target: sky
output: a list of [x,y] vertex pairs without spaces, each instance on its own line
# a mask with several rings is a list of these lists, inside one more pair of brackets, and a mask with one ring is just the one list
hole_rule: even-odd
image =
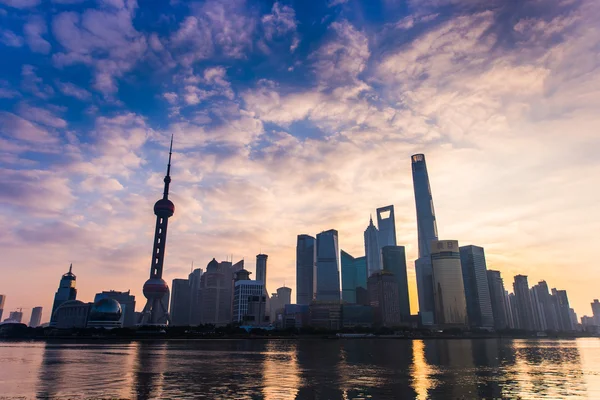
[[600,133],[600,3],[596,0],[383,0],[273,1],[0,0],[0,265],[0,293],[7,295],[5,314],[23,306],[26,320],[33,306],[44,306],[46,322],[60,277],[72,262],[81,301],[92,301],[96,291],[130,289],[143,308],[142,285],[149,275],[154,224],[153,203],[161,197],[170,137],[174,134],[171,197],[177,208],[169,223],[164,279],[187,277],[192,265],[204,268],[211,259],[244,259],[249,270],[254,271],[256,253],[268,253],[268,290],[285,285],[295,290],[295,236],[337,228],[341,248],[355,256],[364,255],[363,232],[376,208],[394,204],[398,244],[406,246],[412,311],[418,310],[414,272],[417,241],[410,155],[426,154],[440,237],[485,247],[488,269],[499,269],[510,292],[514,274],[528,274],[530,286],[544,278],[552,288],[566,289],[578,315],[591,315],[590,302],[597,297],[600,275],[594,243],[600,232]]

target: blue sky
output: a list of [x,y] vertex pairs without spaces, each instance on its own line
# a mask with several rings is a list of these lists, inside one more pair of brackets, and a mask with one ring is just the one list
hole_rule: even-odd
[[[363,255],[362,234],[375,207],[395,205],[399,243],[407,247],[410,280],[414,283],[413,261],[416,257],[416,228],[409,155],[422,151],[427,155],[441,238],[485,246],[489,268],[501,269],[508,290],[516,273],[528,274],[531,284],[546,278],[550,286],[567,289],[578,313],[588,313],[599,276],[591,241],[599,232],[597,175],[600,171],[597,109],[600,99],[600,6],[593,0],[503,1],[448,0],[248,2],[244,1],[0,0],[0,222],[5,228],[0,235],[0,249],[3,253],[1,292],[8,295],[7,307],[44,305],[48,310],[59,277],[73,261],[82,299],[89,301],[98,290],[132,290],[139,298],[148,269],[153,221],[152,204],[160,196],[169,137],[175,135],[172,195],[177,210],[170,224],[165,279],[185,276],[192,262],[203,267],[211,259],[244,258],[252,271],[256,253],[269,253],[269,290],[285,284],[295,289],[295,235],[338,228],[342,248],[356,256]],[[414,284],[411,290],[412,308],[416,311]]]

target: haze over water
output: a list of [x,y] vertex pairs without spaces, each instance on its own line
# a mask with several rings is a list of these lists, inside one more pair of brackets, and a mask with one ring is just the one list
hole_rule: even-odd
[[558,340],[458,339],[454,340],[226,340],[102,343],[0,342],[0,398],[119,398],[136,399],[159,398],[293,399],[381,399],[404,398],[433,399],[480,398],[600,398],[600,341],[595,339]]

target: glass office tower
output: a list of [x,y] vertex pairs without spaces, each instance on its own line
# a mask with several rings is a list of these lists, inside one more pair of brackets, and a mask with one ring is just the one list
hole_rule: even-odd
[[327,302],[340,302],[340,278],[338,236],[338,232],[332,229],[318,234],[316,238],[316,289],[315,300]]
[[309,305],[314,298],[314,277],[316,258],[316,242],[314,237],[304,234],[302,234],[297,236],[296,259],[296,303],[299,305]]

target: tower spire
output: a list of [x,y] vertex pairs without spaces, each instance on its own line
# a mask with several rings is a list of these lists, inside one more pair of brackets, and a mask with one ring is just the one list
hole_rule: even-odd
[[71,262],[69,269],[69,273],[72,273],[72,264]]
[[167,170],[166,177],[165,175],[164,182],[165,183],[163,197],[164,199],[168,199],[169,190],[169,186],[171,181],[170,173],[171,165],[172,150],[173,144],[173,135],[172,135],[170,144],[169,155]]

